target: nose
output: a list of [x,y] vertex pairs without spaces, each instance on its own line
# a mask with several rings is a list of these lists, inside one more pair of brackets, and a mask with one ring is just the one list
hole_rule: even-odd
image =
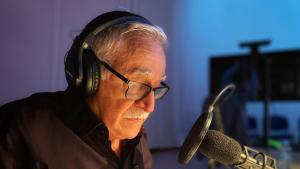
[[152,92],[154,91],[150,92],[147,96],[140,100],[136,101],[136,105],[140,108],[147,112],[153,112],[154,110],[155,105],[155,101],[154,92]]

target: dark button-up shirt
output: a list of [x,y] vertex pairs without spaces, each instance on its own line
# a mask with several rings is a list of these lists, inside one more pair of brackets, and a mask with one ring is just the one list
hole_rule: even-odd
[[74,169],[151,169],[151,156],[147,144],[144,128],[136,138],[124,141],[121,158],[117,157],[111,148],[111,144],[108,138],[108,131],[104,124],[96,118],[94,114],[89,108],[84,100],[80,95],[73,91],[64,91],[66,92],[46,93],[35,94],[28,98],[6,104],[0,108],[0,168],[11,169]]

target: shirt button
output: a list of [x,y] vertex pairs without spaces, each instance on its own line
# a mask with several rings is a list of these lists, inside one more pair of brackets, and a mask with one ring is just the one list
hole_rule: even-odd
[[133,169],[139,169],[140,168],[138,164],[135,164],[133,167]]

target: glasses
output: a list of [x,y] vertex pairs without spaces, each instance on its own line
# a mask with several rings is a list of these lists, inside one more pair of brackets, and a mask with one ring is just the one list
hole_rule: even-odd
[[151,86],[143,83],[132,81],[122,75],[115,70],[107,64],[107,63],[100,60],[98,61],[107,69],[116,76],[126,83],[128,87],[127,88],[125,92],[125,94],[126,98],[134,100],[139,100],[144,98],[145,97],[152,91],[154,92],[154,98],[157,100],[162,99],[166,94],[169,90],[169,86],[165,83],[164,82],[160,82],[160,86],[155,88],[154,88]]

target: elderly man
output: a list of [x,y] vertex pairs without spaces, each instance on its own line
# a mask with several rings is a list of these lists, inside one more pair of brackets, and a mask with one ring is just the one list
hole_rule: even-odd
[[27,98],[6,104],[0,108],[0,158],[2,162],[0,167],[8,169],[40,168],[63,169],[100,169],[115,169],[122,168],[126,169],[137,168],[146,169],[151,168],[151,156],[147,145],[145,131],[143,124],[150,114],[154,110],[155,100],[160,99],[168,92],[169,87],[163,82],[166,78],[165,71],[166,65],[165,61],[164,44],[166,40],[166,36],[162,30],[141,16],[127,12],[119,11],[113,11],[99,16],[92,20],[75,39],[65,59],[65,73],[69,85],[66,91],[60,92],[35,94]]

